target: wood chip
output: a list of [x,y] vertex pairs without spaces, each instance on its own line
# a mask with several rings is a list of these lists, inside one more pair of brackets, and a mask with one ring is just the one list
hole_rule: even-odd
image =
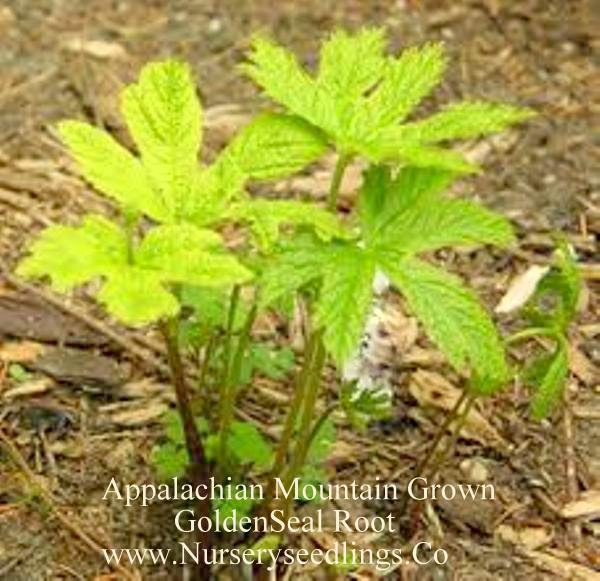
[[160,399],[137,401],[134,406],[124,406],[120,404],[116,406],[104,406],[99,410],[105,413],[110,411],[110,422],[116,425],[126,427],[138,427],[158,422],[164,414],[170,407]]
[[508,543],[530,550],[537,549],[549,543],[553,536],[551,531],[544,527],[540,526],[530,526],[519,528],[515,528],[504,524],[497,527],[495,532],[497,537]]
[[[449,412],[454,406],[462,391],[455,387],[441,375],[432,371],[420,370],[412,374],[409,386],[409,390],[412,396],[418,401],[421,406],[427,406],[436,408]],[[476,409],[472,409],[467,416],[465,424],[461,431],[463,437],[474,440],[484,445],[503,451],[507,451],[512,447],[498,432]]]
[[560,511],[562,517],[569,519],[584,517],[591,518],[600,518],[600,490],[590,490],[581,494],[578,499],[568,503]]
[[80,38],[74,38],[66,41],[63,46],[67,51],[78,53],[82,53],[100,59],[119,59],[127,57],[127,52],[123,46],[115,42],[111,42],[100,40],[87,40]]
[[504,314],[512,312],[524,306],[532,296],[539,282],[549,270],[549,266],[545,266],[533,265],[524,272],[515,277],[511,283],[508,289],[496,307],[495,312],[500,314]]
[[42,378],[36,380],[25,382],[5,391],[1,396],[6,400],[35,395],[39,395],[47,392],[56,384],[49,378]]

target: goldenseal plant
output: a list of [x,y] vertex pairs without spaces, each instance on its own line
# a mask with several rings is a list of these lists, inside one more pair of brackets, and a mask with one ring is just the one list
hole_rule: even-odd
[[302,68],[292,53],[263,36],[256,37],[243,71],[286,111],[306,121],[316,134],[322,136],[337,155],[327,206],[334,213],[345,169],[353,159],[362,159],[369,164],[359,196],[357,212],[352,221],[353,239],[324,241],[303,233],[283,242],[262,275],[261,300],[265,306],[285,294],[311,288],[312,334],[305,351],[305,365],[277,453],[276,469],[281,469],[294,428],[293,416],[300,412],[300,428],[289,478],[300,468],[308,445],[321,373],[327,352],[340,369],[356,351],[372,302],[375,276],[383,273],[402,294],[425,330],[456,369],[470,374],[470,390],[475,394],[492,394],[505,383],[509,375],[502,342],[489,315],[476,297],[458,278],[420,258],[420,254],[451,246],[483,244],[506,245],[515,239],[508,220],[473,202],[448,198],[442,193],[457,177],[480,170],[458,153],[441,145],[449,141],[486,135],[532,117],[532,111],[508,105],[466,101],[454,104],[423,120],[407,121],[407,117],[441,80],[446,64],[442,44],[432,43],[391,56],[385,54],[385,35],[381,29],[364,29],[354,35],[338,30],[322,45],[318,70],[314,75]]
[[[321,468],[336,435],[329,406],[317,417],[322,372],[330,360],[341,374],[357,353],[379,279],[397,288],[429,337],[468,381],[465,393],[472,398],[497,392],[509,377],[503,342],[486,310],[462,281],[426,258],[440,248],[484,244],[504,246],[515,240],[508,220],[472,201],[451,198],[444,193],[456,179],[480,170],[446,144],[493,133],[531,117],[532,111],[508,105],[469,101],[456,103],[425,119],[408,119],[416,107],[439,84],[446,66],[442,45],[433,43],[388,56],[384,33],[370,27],[354,34],[337,30],[322,45],[318,69],[314,74],[302,68],[292,53],[264,37],[255,37],[247,61],[240,67],[283,111],[257,115],[208,165],[198,160],[202,137],[202,110],[188,66],[173,60],[149,64],[122,94],[121,111],[138,153],[131,153],[106,132],[81,121],[65,121],[57,129],[87,182],[116,202],[118,219],[89,214],[76,226],[53,226],[42,232],[17,271],[24,277],[47,277],[61,293],[95,280],[98,300],[114,318],[127,325],[158,325],[165,339],[180,415],[165,418],[165,441],[152,455],[157,469],[165,477],[186,473],[192,481],[206,483],[215,473],[219,481],[238,481],[267,473],[269,489],[262,510],[269,509],[276,477],[287,490],[295,479],[313,483],[326,478]],[[306,304],[309,328],[289,410],[274,451],[254,426],[235,421],[236,397],[252,376],[247,362],[260,360],[260,350],[251,333],[257,313],[297,299]],[[307,201],[250,196],[245,187],[252,181],[271,181],[293,175],[332,150],[336,158],[326,207]],[[360,426],[383,413],[389,394],[349,380],[342,387],[339,399],[353,422]],[[338,196],[346,168],[356,159],[367,165],[355,210],[343,219],[337,215]],[[243,240],[232,247],[221,235],[224,226],[243,228]],[[186,373],[182,349],[198,362],[195,374]],[[273,373],[274,360],[263,358],[257,372]],[[196,375],[200,390],[191,393],[189,375]],[[200,504],[200,516],[210,516],[210,502]],[[288,373],[289,359],[274,373]],[[210,548],[212,539],[204,535],[202,545]]]

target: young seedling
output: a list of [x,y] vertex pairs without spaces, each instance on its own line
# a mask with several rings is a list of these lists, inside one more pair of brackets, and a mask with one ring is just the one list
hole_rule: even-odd
[[509,344],[536,339],[547,339],[553,344],[551,350],[539,352],[533,360],[527,363],[521,373],[524,382],[534,390],[531,405],[532,416],[539,420],[546,418],[561,400],[569,369],[568,350],[568,337],[569,327],[576,316],[582,282],[572,249],[564,240],[557,247],[553,266],[539,282],[534,293],[523,309],[523,317],[530,325],[506,339]]
[[[256,37],[244,71],[274,100],[292,114],[306,121],[335,151],[337,156],[327,206],[334,213],[345,168],[357,157],[369,163],[359,197],[357,216],[353,216],[351,239],[326,242],[304,233],[282,243],[262,274],[260,302],[262,307],[289,293],[309,288],[312,334],[307,343],[304,366],[277,451],[273,475],[282,470],[290,480],[303,464],[309,442],[322,369],[328,352],[340,370],[356,350],[372,303],[374,278],[382,272],[398,288],[427,333],[459,371],[470,374],[469,393],[489,395],[501,387],[509,376],[503,344],[488,314],[476,297],[458,278],[423,260],[419,255],[442,247],[481,244],[506,245],[514,240],[509,221],[471,201],[450,199],[442,193],[457,176],[479,171],[460,154],[438,144],[493,133],[530,117],[532,111],[507,105],[468,101],[454,104],[424,120],[406,122],[407,117],[424,97],[440,82],[446,63],[441,44],[434,43],[406,50],[397,57],[385,55],[385,36],[381,29],[365,29],[353,35],[338,30],[322,46],[317,74],[303,70],[292,53],[264,37]],[[298,413],[300,424],[290,466],[283,470]]]

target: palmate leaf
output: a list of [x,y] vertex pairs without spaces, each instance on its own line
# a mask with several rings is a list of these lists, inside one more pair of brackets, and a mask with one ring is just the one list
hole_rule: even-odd
[[304,225],[313,227],[317,236],[323,240],[328,241],[334,238],[342,238],[348,236],[337,216],[320,208],[313,203],[285,200],[252,199],[233,204],[227,213],[228,217],[234,220],[248,222],[260,246],[264,249],[270,249],[278,238],[281,226],[288,225],[299,226]]
[[434,145],[449,139],[469,137],[497,131],[531,116],[530,111],[508,106],[475,102],[459,103],[425,121],[400,125],[421,101],[440,81],[446,65],[442,44],[433,43],[407,49],[396,58],[383,56],[383,33],[377,29],[366,29],[355,34],[337,32],[322,46],[319,73],[316,78],[301,68],[294,56],[287,50],[263,38],[254,41],[249,63],[242,68],[270,97],[323,131],[342,154],[350,158],[359,155],[373,162],[399,162],[421,167],[436,167],[460,173],[470,173],[479,170],[460,154]]
[[84,219],[82,225],[78,227],[58,225],[45,229],[31,247],[29,256],[22,261],[17,270],[17,275],[31,278],[49,276],[53,288],[60,292],[65,292],[80,284],[87,282],[94,277],[112,274],[115,268],[127,262],[127,244],[125,236],[119,227],[101,216],[91,215]]
[[192,182],[190,178],[197,170],[197,159],[201,138],[202,112],[190,71],[186,64],[173,60],[148,64],[142,71],[138,82],[127,87],[122,95],[122,112],[129,130],[140,152],[147,174],[173,216],[179,216],[185,198],[192,194]]
[[61,138],[78,164],[84,177],[97,189],[118,202],[126,209],[132,209],[145,214],[158,221],[167,220],[168,211],[158,194],[153,188],[140,161],[111,137],[108,133],[83,122],[73,121],[63,121],[58,126],[58,131]]
[[372,287],[375,274],[375,262],[372,255],[354,245],[340,244],[338,248],[331,253],[331,260],[323,273],[323,281],[317,305],[316,318],[318,325],[324,327],[323,341],[327,350],[333,357],[337,364],[342,365],[356,349],[363,331],[367,314],[372,300]]
[[492,321],[472,291],[463,286],[459,279],[418,259],[390,253],[386,256],[380,256],[380,266],[406,298],[410,308],[424,326],[426,332],[446,356],[451,364],[463,372],[470,366],[473,371],[472,382],[475,390],[483,394],[490,394],[500,387],[508,375],[503,346]]
[[101,217],[89,216],[80,227],[52,226],[43,232],[19,267],[18,272],[21,276],[36,277],[49,276],[54,287],[60,291],[66,291],[78,285],[100,277],[105,280],[97,296],[111,314],[127,324],[143,324],[174,315],[179,311],[179,303],[173,294],[165,287],[164,283],[187,283],[215,287],[223,287],[247,281],[253,275],[234,256],[222,250],[215,250],[215,245],[220,245],[220,238],[217,234],[188,225],[166,225],[153,228],[130,258],[125,235],[116,225]]

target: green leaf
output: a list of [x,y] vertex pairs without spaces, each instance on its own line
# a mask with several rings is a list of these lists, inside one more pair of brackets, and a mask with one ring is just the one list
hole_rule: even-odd
[[362,386],[360,380],[343,384],[340,395],[340,399],[342,407],[352,425],[359,430],[363,430],[367,428],[370,422],[384,419],[390,417],[392,405],[391,389],[383,383],[364,386]]
[[326,461],[336,441],[336,430],[334,422],[329,417],[321,426],[314,436],[307,454],[306,464],[319,465]]
[[416,167],[427,168],[436,168],[457,173],[475,173],[479,172],[479,167],[467,161],[461,153],[437,147],[423,145],[413,142],[406,142],[402,133],[402,126],[386,129],[361,146],[361,152],[370,160],[376,163],[387,161],[399,161]]
[[442,43],[430,43],[420,47],[413,47],[403,51],[398,58],[389,59],[381,83],[369,98],[365,107],[364,120],[370,122],[374,128],[380,128],[401,122],[433,89],[441,80],[446,64]]
[[493,393],[505,382],[508,375],[503,346],[492,321],[472,291],[463,286],[458,278],[417,259],[390,253],[381,260],[381,267],[406,298],[410,308],[424,326],[426,332],[446,356],[451,364],[460,371],[464,371],[470,365],[473,371],[472,378],[476,390],[483,394]]
[[342,30],[336,30],[322,46],[319,71],[317,82],[339,100],[353,100],[360,96],[375,85],[381,79],[386,61],[383,55],[386,41],[384,30],[380,28],[364,28],[356,34],[352,35]]
[[58,126],[59,135],[70,151],[77,163],[83,175],[95,188],[118,202],[126,209],[133,209],[159,221],[168,219],[168,211],[158,194],[153,188],[140,161],[131,154],[107,133],[86,123],[75,121],[63,121]]
[[188,65],[174,60],[150,63],[142,69],[138,82],[127,87],[122,96],[122,111],[126,122],[140,152],[144,166],[154,187],[158,189],[163,201],[172,216],[179,216],[185,199],[192,194],[193,180],[189,178],[198,171],[197,157],[201,139],[202,112]]
[[259,373],[271,379],[278,380],[284,379],[294,367],[294,352],[288,347],[278,349],[273,346],[261,344],[256,344],[251,348],[250,357],[253,369]]
[[274,100],[288,108],[290,112],[298,115],[317,127],[327,130],[335,127],[336,118],[334,101],[327,91],[317,85],[313,78],[302,69],[293,53],[261,36],[255,36],[252,42],[251,51],[249,55],[249,62],[241,66],[242,70],[263,89],[266,94]]
[[166,290],[161,283],[164,275],[155,271],[144,270],[140,268],[127,267],[116,271],[111,275],[98,293],[98,298],[105,306],[108,312],[126,324],[133,326],[147,324],[162,318],[174,317],[179,311],[179,304],[175,296]]
[[326,241],[336,237],[342,238],[348,236],[337,216],[320,208],[313,203],[285,200],[252,199],[232,205],[228,213],[229,217],[235,220],[248,221],[259,244],[263,249],[268,250],[278,240],[280,227],[285,225],[302,226],[300,225],[312,226],[319,237]]
[[552,355],[548,356],[543,356],[534,361],[532,366],[527,370],[527,380],[535,386],[535,392],[531,404],[531,408],[533,417],[538,420],[546,418],[551,412],[560,400],[564,389],[569,367],[568,356],[566,347],[561,342]]
[[135,252],[135,263],[143,268],[159,271],[163,281],[188,283],[208,287],[221,287],[246,282],[252,277],[252,273],[230,253],[216,251],[222,240],[215,232],[198,228],[189,224],[183,224],[158,226],[150,231]]
[[371,305],[373,280],[375,275],[375,263],[371,255],[358,247],[349,245],[340,245],[336,250],[332,251],[331,260],[323,274],[323,281],[316,309],[316,320],[318,325],[324,328],[324,344],[338,365],[342,365],[355,350],[363,333],[366,317]]
[[556,329],[563,334],[567,332],[568,327],[576,315],[582,285],[581,276],[572,250],[566,242],[559,242],[554,258],[554,264],[538,284],[533,296],[525,307],[524,314],[535,326],[551,327]]
[[455,139],[462,139],[475,137],[501,131],[513,124],[525,121],[536,114],[531,110],[510,105],[481,102],[471,102],[467,101],[453,104],[442,111],[423,120],[403,125],[399,131],[405,141],[409,142],[430,143]]
[[[327,143],[320,131],[300,117],[280,114],[263,114],[255,119],[238,133],[229,145],[222,152],[216,162],[225,166],[224,171],[237,172],[240,181],[247,179],[262,180],[269,180],[283,177],[293,174],[319,158],[326,149]],[[235,184],[235,173],[233,177],[225,173],[228,180]]]
[[[514,240],[512,228],[508,220],[476,203],[463,200],[456,200],[440,197],[439,190],[452,179],[448,173],[430,169],[404,168],[395,181],[380,180],[376,183],[368,183],[371,195],[382,197],[387,202],[376,229],[371,235],[371,242],[381,251],[388,249],[409,254],[449,246],[484,244],[506,245]],[[373,194],[374,187],[384,188],[384,193]]]
[[376,234],[386,229],[390,223],[398,214],[405,212],[413,206],[420,203],[421,198],[430,199],[449,185],[455,177],[453,173],[433,168],[421,168],[408,166],[401,169],[396,178],[392,179],[390,169],[385,166],[371,166],[365,173],[362,187],[359,196],[359,208],[362,224],[362,230],[366,238],[370,241],[375,238]]
[[286,244],[281,246],[275,254],[268,258],[261,274],[260,283],[259,306],[264,309],[286,295],[293,293],[309,283],[321,277],[331,257],[329,247],[313,236],[307,235],[297,236]]
[[118,267],[125,264],[127,260],[127,243],[124,235],[117,225],[100,216],[91,215],[84,218],[82,225],[77,227],[59,225],[48,227],[31,246],[29,256],[22,261],[17,270],[19,276],[32,277],[49,276],[54,289],[60,292],[65,292],[98,276],[111,274]]
[[226,498],[215,498],[213,501],[213,510],[219,510],[221,523],[225,519],[235,514],[238,520],[242,518],[250,515],[255,504],[255,500],[251,498],[241,498],[230,497]]
[[222,326],[226,325],[228,307],[227,302],[227,296],[223,289],[199,287],[187,284],[183,284],[181,290],[181,304],[193,309],[197,321],[211,328]]
[[235,421],[231,425],[227,443],[230,454],[235,457],[240,465],[252,465],[258,469],[263,469],[268,468],[272,461],[273,457],[273,450],[263,437],[254,424],[247,422]]
[[184,476],[189,462],[189,456],[185,447],[179,446],[171,442],[166,442],[161,445],[153,447],[150,460],[160,480],[165,481]]

